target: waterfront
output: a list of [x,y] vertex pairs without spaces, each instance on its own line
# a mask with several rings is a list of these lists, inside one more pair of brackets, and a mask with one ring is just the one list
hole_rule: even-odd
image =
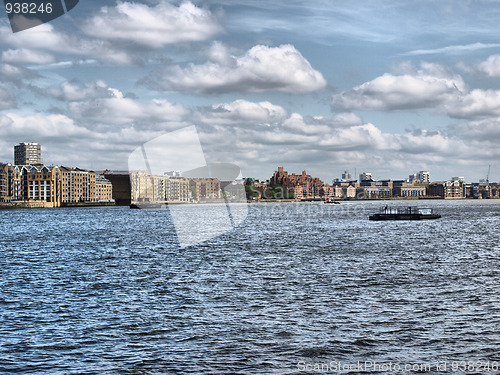
[[[393,205],[417,204],[434,208],[444,217],[432,222],[368,222],[368,215],[382,208],[386,202],[343,202],[340,206],[317,203],[275,203],[249,205],[249,216],[239,228],[205,243],[181,249],[176,241],[168,210],[132,210],[122,207],[0,211],[2,234],[0,241],[0,293],[1,357],[0,372],[100,374],[198,373],[203,374],[302,374],[299,364],[366,361],[416,363],[499,360],[500,303],[498,261],[500,253],[500,201],[455,201],[389,202]],[[200,205],[200,209],[210,210],[210,205]]]

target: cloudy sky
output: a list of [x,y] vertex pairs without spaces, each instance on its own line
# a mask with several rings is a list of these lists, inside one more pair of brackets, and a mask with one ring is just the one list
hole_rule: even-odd
[[402,178],[420,170],[429,170],[433,181],[463,175],[468,182],[485,178],[491,163],[490,181],[500,181],[500,0],[458,0],[422,1],[407,0],[295,1],[223,0],[189,1],[143,0],[139,1],[83,0],[70,13],[49,23],[13,34],[4,9],[0,21],[0,161],[13,162],[13,144],[34,141],[42,144],[44,163],[99,169],[127,169],[128,154],[141,145],[163,134],[195,124],[208,162],[233,162],[240,166],[245,177],[268,179],[279,165],[292,172],[306,171],[329,182],[345,171],[371,171],[375,179]]

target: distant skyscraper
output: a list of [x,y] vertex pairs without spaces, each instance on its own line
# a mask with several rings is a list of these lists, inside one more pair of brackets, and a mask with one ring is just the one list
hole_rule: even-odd
[[350,172],[346,170],[342,175],[342,180],[345,181],[350,181],[352,180],[352,176]]
[[18,145],[14,146],[14,165],[28,165],[41,164],[41,145],[37,143],[21,143]]

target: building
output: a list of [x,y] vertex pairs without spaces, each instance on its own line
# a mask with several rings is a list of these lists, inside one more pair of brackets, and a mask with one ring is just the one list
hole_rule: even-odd
[[297,194],[298,191],[296,187],[301,186],[300,196],[304,198],[310,198],[319,197],[324,186],[324,182],[318,178],[313,178],[304,171],[300,175],[290,174],[281,167],[278,167],[278,171],[276,171],[269,181],[271,188],[278,186],[283,189],[283,197],[287,197],[290,193],[294,193],[296,199],[301,199]]
[[51,207],[59,207],[61,204],[61,192],[60,187],[61,175],[59,167],[55,166],[42,166],[40,167],[32,166],[27,172],[27,177],[28,187],[27,191],[29,199],[44,201],[52,204]]
[[155,203],[178,202],[189,202],[191,198],[190,185],[190,179],[179,177],[170,177],[166,175],[162,176],[152,175],[145,171],[135,171],[130,172],[131,194],[131,199],[132,203]]
[[409,175],[407,182],[412,183],[430,184],[430,173],[427,171],[418,171],[420,172]]
[[221,191],[221,183],[219,179],[213,178],[199,178],[195,179],[190,179],[189,185],[190,185],[193,197],[195,200],[220,199],[222,198]]
[[417,177],[418,181],[419,181],[423,184],[429,184],[430,182],[430,173],[427,171],[419,171]]
[[371,181],[372,179],[372,173],[370,172],[364,172],[359,175],[359,180],[360,182],[365,181]]
[[1,163],[0,166],[0,202],[9,202],[17,200],[22,199],[21,182],[21,176],[19,168],[11,164]]
[[466,184],[463,178],[454,178],[450,181],[445,181],[433,182],[429,184],[429,195],[432,196],[440,197],[444,199],[462,199],[466,198],[467,193]]
[[113,187],[111,182],[102,175],[97,175],[96,178],[95,197],[96,195],[95,200],[97,202],[113,202]]
[[344,182],[348,182],[352,181],[352,176],[350,172],[346,170],[346,172],[345,170],[343,174],[342,172],[342,176],[341,180]]
[[393,181],[393,195],[397,197],[410,198],[415,198],[422,197],[427,195],[427,190],[425,186],[419,185],[415,185],[412,183],[401,181]]
[[14,146],[14,165],[34,165],[41,164],[41,145],[37,143],[21,143],[18,145]]
[[96,172],[78,168],[71,168],[62,166],[60,167],[61,177],[61,199],[62,203],[97,202],[96,193]]
[[112,183],[113,195],[113,199],[118,206],[129,206],[131,203],[132,194],[131,179],[131,174],[127,171],[116,171],[106,170],[102,173],[104,177]]
[[[175,202],[189,202],[191,198],[190,179],[181,177],[165,177],[161,180],[163,181],[164,196],[166,201]],[[210,195],[213,191],[214,196],[217,189],[217,182],[212,182],[214,183],[207,187],[207,191]],[[218,182],[218,188],[220,193],[220,182]]]
[[379,199],[390,198],[392,195],[392,188],[388,186],[376,185],[371,186],[361,186],[356,189],[356,194],[358,198],[375,199]]

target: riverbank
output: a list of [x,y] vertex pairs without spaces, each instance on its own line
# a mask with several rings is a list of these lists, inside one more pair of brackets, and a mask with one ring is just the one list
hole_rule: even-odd
[[49,208],[82,207],[115,206],[115,202],[86,202],[68,203],[64,203],[59,206],[54,206],[53,202],[35,201],[18,201],[16,202],[6,202],[0,203],[0,210],[13,209],[36,209]]

